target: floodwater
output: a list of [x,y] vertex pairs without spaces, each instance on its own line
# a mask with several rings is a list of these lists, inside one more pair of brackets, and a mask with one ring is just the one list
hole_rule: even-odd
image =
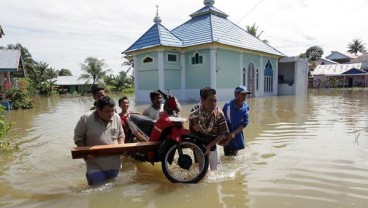
[[[367,207],[368,201],[368,90],[321,90],[309,91],[307,99],[293,96],[254,98],[248,100],[251,110],[250,125],[244,130],[247,146],[237,157],[224,157],[221,147],[222,170],[209,171],[203,180],[197,184],[173,184],[165,178],[158,163],[153,166],[149,163],[141,163],[125,157],[120,176],[112,182],[97,188],[88,188],[85,178],[85,166],[83,160],[71,158],[70,149],[73,145],[73,130],[78,119],[92,104],[91,97],[34,97],[34,108],[29,110],[14,110],[6,113],[6,118],[14,123],[11,134],[20,142],[20,149],[10,154],[0,155],[0,207],[140,207],[145,208],[186,207],[253,207],[257,208],[314,207],[332,208],[339,207]],[[183,104],[183,116],[187,117],[189,111],[194,103]],[[130,95],[132,106],[140,112],[148,105],[134,105],[134,99]],[[117,99],[120,95],[112,95]]]

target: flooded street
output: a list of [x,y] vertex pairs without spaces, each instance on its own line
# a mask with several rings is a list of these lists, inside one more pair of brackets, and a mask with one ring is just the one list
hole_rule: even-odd
[[[339,207],[366,207],[368,200],[368,90],[333,90],[323,89],[309,91],[307,99],[291,96],[256,98],[247,99],[251,109],[250,125],[244,130],[247,146],[237,157],[224,157],[221,147],[222,170],[208,172],[204,179],[199,184],[173,184],[166,179],[162,172],[160,162],[153,165],[135,161],[129,158],[124,158],[123,166],[119,177],[114,181],[98,188],[88,188],[85,176],[85,165],[82,159],[72,160],[70,150],[73,145],[73,130],[80,116],[90,108],[93,102],[91,97],[34,97],[34,108],[29,110],[15,110],[6,112],[6,119],[15,122],[10,133],[20,142],[20,149],[10,154],[0,155],[0,207],[140,207],[151,208],[174,207],[249,207],[257,208],[314,207],[332,208]],[[183,107],[182,116],[187,118],[190,110],[194,103],[182,103]],[[130,96],[131,104],[139,113],[149,105],[135,105],[134,97]],[[121,95],[112,95],[116,101]],[[224,106],[221,101],[218,106]]]

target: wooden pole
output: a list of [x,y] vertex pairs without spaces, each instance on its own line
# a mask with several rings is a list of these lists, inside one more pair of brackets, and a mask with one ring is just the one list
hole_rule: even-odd
[[73,159],[84,158],[92,156],[94,157],[121,154],[127,152],[127,153],[132,152],[141,152],[143,153],[156,150],[158,147],[160,143],[159,141],[152,141],[150,142],[128,143],[124,144],[104,145],[89,146],[77,147],[72,147],[71,150],[72,157]]

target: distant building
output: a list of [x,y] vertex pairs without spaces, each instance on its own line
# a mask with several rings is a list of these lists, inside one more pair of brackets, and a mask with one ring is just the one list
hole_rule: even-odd
[[319,65],[310,73],[313,77],[313,87],[317,88],[318,87],[367,87],[368,83],[368,72],[362,70],[362,63],[348,63],[346,64],[337,64],[323,65]]
[[300,93],[307,94],[307,78],[308,70],[306,61],[298,58],[288,58],[278,61],[285,55],[276,49],[250,34],[242,28],[227,19],[228,15],[213,6],[215,0],[204,0],[204,7],[190,15],[191,19],[170,31],[161,24],[161,19],[157,13],[154,19],[154,25],[150,28],[127,49],[123,53],[128,57],[132,57],[134,63],[135,99],[139,102],[149,102],[149,92],[158,89],[165,90],[169,89],[171,94],[175,94],[180,100],[194,101],[199,99],[199,89],[206,86],[217,89],[218,100],[226,100],[232,98],[234,88],[239,85],[245,85],[252,93],[252,97],[271,96]]
[[359,56],[355,59],[350,62],[353,63],[360,63],[362,64],[362,68],[361,69],[368,72],[368,54],[364,54],[360,56]]
[[315,61],[314,62],[315,66],[320,65],[336,64],[338,64],[338,62],[325,58],[320,58]]
[[353,54],[346,53],[342,53],[337,51],[331,51],[331,54],[325,57],[327,59],[337,62],[341,64],[342,63],[348,63],[355,59],[357,56]]
[[3,92],[5,89],[5,87],[10,87],[17,83],[16,82],[14,78],[20,77],[19,78],[25,77],[25,71],[23,67],[23,61],[22,63],[21,53],[19,49],[0,49],[0,88]]
[[[59,77],[53,79],[54,83],[54,84],[58,89],[59,93],[72,93],[79,92],[79,93],[83,92],[87,92],[91,87],[93,82],[91,81],[93,80],[81,79],[80,80],[80,76],[57,76]],[[94,83],[97,84],[99,83]]]

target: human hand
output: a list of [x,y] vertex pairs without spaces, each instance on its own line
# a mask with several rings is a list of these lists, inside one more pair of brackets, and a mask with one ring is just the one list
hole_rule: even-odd
[[205,155],[209,155],[210,151],[211,148],[207,146],[206,145]]
[[86,162],[91,159],[95,157],[92,155],[87,155],[84,159],[85,163]]

